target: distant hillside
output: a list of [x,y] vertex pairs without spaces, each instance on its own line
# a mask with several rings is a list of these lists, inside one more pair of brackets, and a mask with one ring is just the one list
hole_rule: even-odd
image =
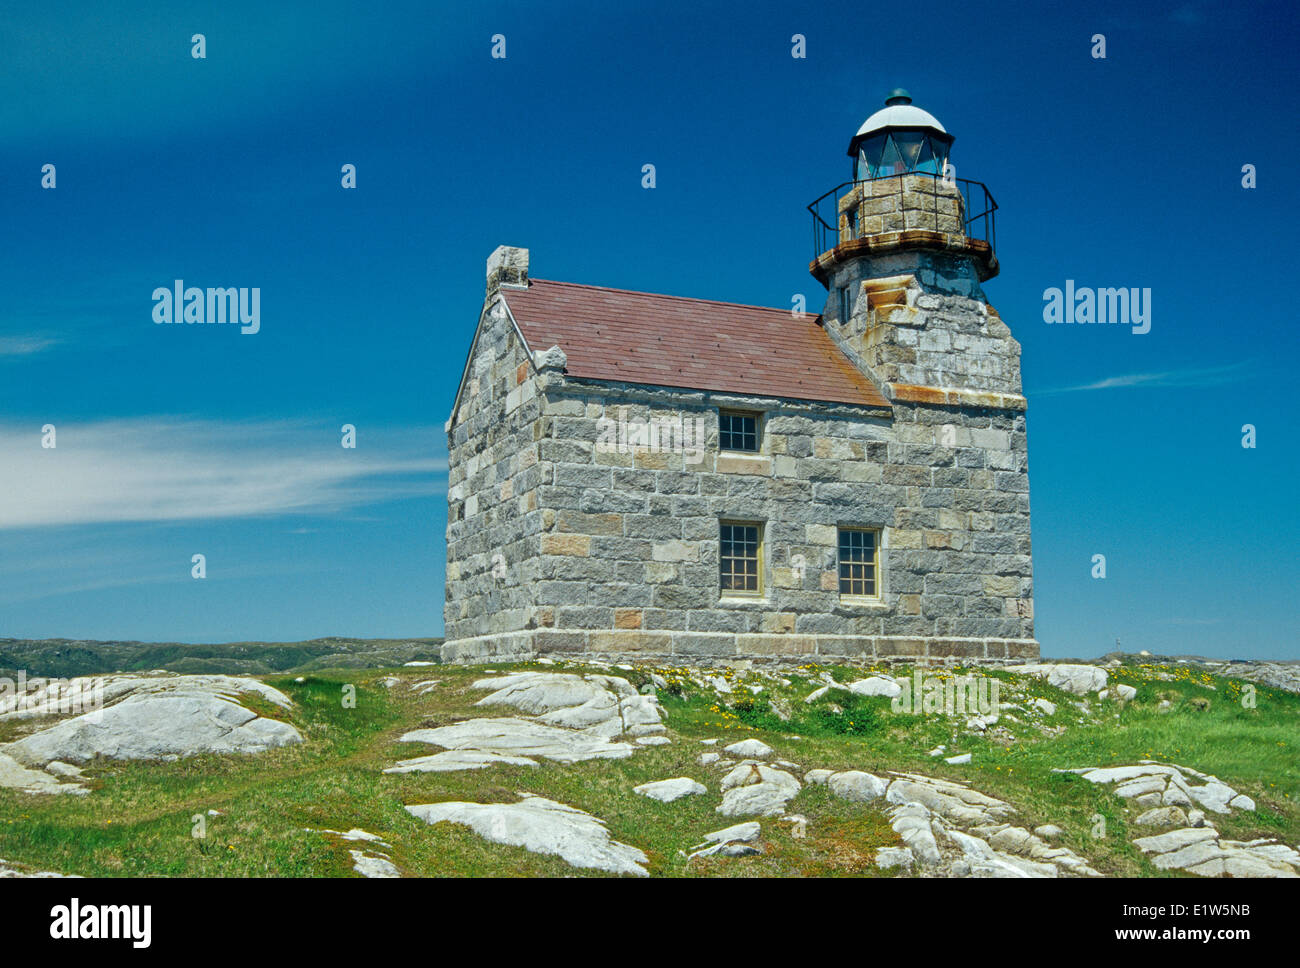
[[258,675],[326,669],[394,667],[410,661],[438,661],[442,639],[355,639],[333,637],[293,643],[246,642],[210,645],[55,639],[33,640],[0,638],[0,675],[14,678],[23,669],[28,677],[43,676],[61,677],[161,669],[182,673],[217,673]]

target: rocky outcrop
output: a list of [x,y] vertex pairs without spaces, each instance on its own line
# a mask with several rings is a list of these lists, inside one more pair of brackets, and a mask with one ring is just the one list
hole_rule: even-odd
[[53,878],[78,877],[78,875],[69,875],[53,872],[35,870],[25,865],[16,864],[0,859],[0,879],[17,878]]
[[681,777],[652,782],[634,787],[634,792],[640,795],[666,803],[670,803],[687,796],[696,795],[702,795],[708,792],[704,785],[688,777]]
[[779,816],[784,813],[787,804],[801,789],[801,783],[788,772],[761,764],[756,760],[746,760],[732,769],[722,780],[723,801],[715,810],[725,816]]
[[750,821],[709,833],[704,836],[704,843],[692,849],[688,859],[713,856],[734,857],[749,856],[762,853],[757,845],[762,827],[758,822]]
[[1057,663],[1037,663],[1033,664],[1006,666],[1006,671],[1036,676],[1043,679],[1049,684],[1070,693],[1081,696],[1104,689],[1108,681],[1107,671],[1094,665]]
[[1214,826],[1188,827],[1134,840],[1134,844],[1151,857],[1153,865],[1162,869],[1176,869],[1203,876],[1286,878],[1300,877],[1300,853],[1269,838],[1265,838],[1244,842],[1222,839]]
[[504,717],[469,719],[443,727],[410,731],[398,738],[401,743],[423,743],[442,748],[444,752],[402,760],[385,773],[440,772],[482,768],[496,764],[536,766],[540,758],[569,763],[595,759],[620,759],[630,756],[637,745],[667,741],[657,698],[637,693],[624,678],[600,674],[581,675],[549,672],[526,672],[477,680],[473,688],[493,690],[474,705],[479,707],[508,706],[534,715],[530,717]]
[[1092,767],[1054,771],[1079,774],[1094,784],[1113,785],[1115,794],[1146,810],[1133,820],[1134,825],[1170,828],[1167,832],[1137,838],[1133,842],[1158,868],[1180,870],[1204,876],[1300,877],[1300,853],[1268,837],[1245,842],[1223,839],[1214,825],[1206,821],[1204,809],[1222,815],[1237,811],[1255,811],[1255,801],[1217,778],[1185,766],[1146,760],[1136,764],[1104,768]]
[[1100,876],[1083,858],[1066,848],[1050,846],[1039,834],[1008,822],[1015,812],[1011,805],[959,783],[912,773],[891,772],[885,778],[860,771],[811,770],[804,778],[811,784],[825,784],[834,795],[857,802],[883,801],[892,827],[905,844],[903,848],[881,848],[877,854],[877,865],[883,868],[902,867],[926,876],[981,877],[1013,877]]
[[[537,766],[541,760],[572,763],[595,759],[622,759],[647,742],[668,742],[656,697],[637,693],[626,679],[611,675],[526,672],[477,680],[472,686],[493,691],[475,704],[479,707],[509,706],[531,716],[469,719],[444,727],[411,731],[400,737],[400,742],[419,742],[443,748],[443,752],[400,762],[384,772],[399,773],[475,769],[497,764]],[[407,806],[407,811],[431,824],[445,821],[466,825],[485,839],[563,858],[571,865],[645,877],[646,856],[637,848],[611,840],[601,820],[574,807],[522,793],[516,804],[488,804],[458,801]],[[708,792],[699,782],[683,777],[636,786],[636,793],[666,802]]]
[[541,797],[525,795],[517,804],[487,804],[464,802],[449,802],[407,806],[406,811],[430,824],[449,822],[470,827],[475,833],[491,842],[519,846],[534,852],[558,856],[574,867],[598,869],[613,873],[648,876],[644,866],[649,860],[641,850],[611,839],[602,821],[581,810]]
[[85,764],[99,757],[116,760],[172,760],[205,753],[257,753],[304,741],[300,732],[289,723],[255,714],[239,702],[240,695],[250,694],[285,710],[293,705],[287,695],[254,679],[213,675],[165,675],[119,676],[48,683],[25,694],[8,696],[0,707],[0,721],[33,721],[37,726],[25,736],[0,746],[0,784],[33,793],[84,792],[76,764]]
[[491,694],[477,702],[477,706],[506,705],[537,716],[538,722],[568,729],[584,730],[600,736],[643,736],[664,733],[657,701],[653,696],[639,695],[626,679],[609,675],[592,674],[581,676],[573,674],[542,672],[527,672],[476,681],[473,687],[495,689]]
[[1053,772],[1078,774],[1093,783],[1115,786],[1114,794],[1148,810],[1162,806],[1189,808],[1195,805],[1219,814],[1228,814],[1234,809],[1255,810],[1255,803],[1251,798],[1238,792],[1217,778],[1187,767],[1150,761],[1142,761],[1134,765],[1110,767],[1087,767]]

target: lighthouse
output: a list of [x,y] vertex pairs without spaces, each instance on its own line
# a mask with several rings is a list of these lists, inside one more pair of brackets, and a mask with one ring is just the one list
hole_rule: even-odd
[[985,185],[957,178],[951,158],[955,139],[938,119],[897,89],[850,137],[847,179],[813,202],[813,274],[829,291],[822,314],[536,277],[528,249],[500,245],[487,260],[485,298],[447,426],[449,469],[444,662],[508,661],[545,655],[697,664],[734,661],[1013,662],[1035,658],[1026,432],[1017,343],[981,288],[998,271],[992,227],[996,206]]
[[881,107],[865,120],[848,144],[852,176],[808,205],[813,218],[814,255],[809,270],[829,291],[822,317],[832,337],[878,379],[892,400],[910,394],[932,399],[938,389],[966,402],[1021,400],[1020,347],[989,302],[981,285],[999,273],[995,235],[997,203],[985,184],[958,177],[951,157],[955,138],[933,114],[915,104],[906,90],[894,89]]

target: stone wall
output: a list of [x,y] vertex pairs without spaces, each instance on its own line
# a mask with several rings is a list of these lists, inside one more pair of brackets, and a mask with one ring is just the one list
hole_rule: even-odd
[[945,182],[938,176],[923,174],[907,174],[858,182],[840,198],[837,207],[839,218],[839,241],[844,242],[861,237],[917,229],[959,236],[964,236],[964,201],[956,185]]
[[[504,545],[517,596],[500,595],[531,614],[500,628],[473,606],[464,620],[448,623],[448,660],[556,652],[698,661],[733,657],[905,659],[952,656],[997,661],[1035,656],[1024,416],[1004,411],[900,404],[888,411],[591,383],[546,373],[537,376],[537,444],[525,443],[514,459],[536,475],[535,511],[502,515],[509,527],[493,532]],[[725,598],[718,589],[719,520],[750,520],[764,523],[764,594],[761,599]],[[838,526],[882,529],[880,603],[851,604],[840,599],[836,560]],[[611,426],[656,420],[703,421],[704,446],[701,454],[601,443]],[[718,453],[717,410],[718,406],[760,409],[766,413],[762,453],[752,457]],[[495,489],[473,488],[482,515],[492,514]],[[517,478],[521,471],[506,464],[481,483]],[[491,550],[480,541],[471,560],[480,562]]]
[[469,360],[457,409],[448,426],[449,461],[445,633],[448,642],[526,629],[533,613],[533,591],[520,580],[519,563],[536,557],[540,547],[537,490],[543,475],[537,459],[540,407],[528,354],[503,304],[490,293]]
[[1021,394],[1020,347],[994,309],[988,305],[971,259],[942,252],[905,251],[869,259],[855,259],[838,265],[830,280],[832,295],[847,285],[852,295],[851,316],[841,320],[839,299],[829,299],[825,310],[828,331],[840,346],[879,382],[1015,395]]

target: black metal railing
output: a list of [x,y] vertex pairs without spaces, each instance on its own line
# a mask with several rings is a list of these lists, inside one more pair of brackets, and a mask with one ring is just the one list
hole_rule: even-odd
[[[963,233],[969,238],[983,240],[996,250],[995,223],[996,201],[983,183],[926,172],[911,171],[868,179],[849,181],[835,187],[807,206],[813,217],[814,259],[843,242],[839,222],[840,200],[857,186],[874,185],[868,198],[883,198],[918,193],[912,178],[931,178],[935,184],[918,192],[929,196],[933,211],[927,212],[924,207],[913,207],[905,210],[933,216],[933,225],[907,225],[908,229],[917,228],[943,231],[941,219],[954,219],[952,213],[940,211],[940,199],[953,199],[960,195],[960,216]],[[856,217],[846,230],[847,238],[860,238],[869,233]],[[892,179],[897,182],[897,189],[881,193],[878,184]]]

